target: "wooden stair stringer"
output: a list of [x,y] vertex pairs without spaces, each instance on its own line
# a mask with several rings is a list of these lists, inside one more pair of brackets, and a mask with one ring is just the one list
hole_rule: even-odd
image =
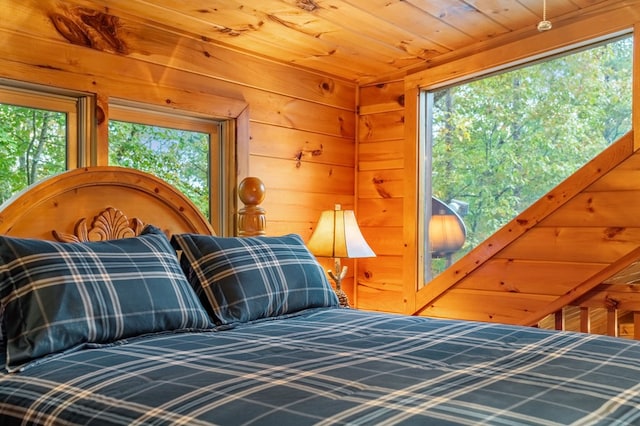
[[[550,215],[555,212],[599,179],[604,176],[634,154],[634,141],[633,132],[629,132],[541,198],[535,203],[450,267],[416,292],[416,310],[413,315],[424,315],[427,309],[450,290],[454,288],[511,244],[523,236]],[[629,253],[585,281],[576,282],[574,287],[558,298],[552,305],[568,304],[597,285],[600,278],[604,280],[626,266],[622,260],[633,254]],[[535,318],[543,318],[546,311],[553,312],[550,308],[539,311],[527,312],[526,317],[520,318],[514,322],[530,324]]]

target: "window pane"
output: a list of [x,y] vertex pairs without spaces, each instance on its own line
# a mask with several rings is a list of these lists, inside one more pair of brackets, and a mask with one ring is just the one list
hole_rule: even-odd
[[42,179],[65,170],[67,162],[67,113],[0,103],[0,183],[0,203],[4,202],[17,192]]
[[109,163],[114,165],[138,169],[152,174],[170,183],[186,195],[201,211],[208,218],[210,202],[209,179],[210,134],[201,132],[112,120],[109,124]]
[[[450,254],[454,261],[472,249],[631,129],[632,57],[632,38],[627,38],[568,55],[442,90],[432,93],[431,147],[431,194],[461,216],[466,229],[466,240],[462,249]],[[436,254],[424,271],[427,280],[441,272],[447,265],[446,256]]]

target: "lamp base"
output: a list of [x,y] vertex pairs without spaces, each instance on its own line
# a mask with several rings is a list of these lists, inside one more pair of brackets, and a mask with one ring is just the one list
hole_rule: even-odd
[[341,289],[335,289],[335,292],[338,298],[339,304],[341,307],[348,308],[350,307],[348,297],[345,292]]
[[338,297],[339,303],[341,307],[350,307],[348,298],[346,294],[341,287],[341,283],[342,279],[346,276],[347,272],[347,266],[341,266],[340,258],[334,258],[335,265],[334,263],[336,273],[335,273],[328,269],[328,274],[335,283],[335,292]]

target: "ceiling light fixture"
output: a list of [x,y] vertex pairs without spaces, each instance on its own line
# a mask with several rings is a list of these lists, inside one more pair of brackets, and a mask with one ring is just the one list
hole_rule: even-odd
[[546,19],[546,0],[543,0],[543,20],[538,23],[537,27],[538,31],[542,32],[550,30],[552,27],[552,23]]

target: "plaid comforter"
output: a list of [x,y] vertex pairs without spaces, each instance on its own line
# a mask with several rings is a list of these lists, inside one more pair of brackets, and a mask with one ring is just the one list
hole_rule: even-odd
[[14,424],[189,425],[213,424],[324,425],[346,424],[493,425],[617,425],[640,424],[640,343],[597,336],[479,323],[441,320],[340,309],[321,309],[286,318],[271,319],[216,332],[160,334],[132,339],[121,344],[85,349],[52,358],[20,373],[0,375],[0,425]]

